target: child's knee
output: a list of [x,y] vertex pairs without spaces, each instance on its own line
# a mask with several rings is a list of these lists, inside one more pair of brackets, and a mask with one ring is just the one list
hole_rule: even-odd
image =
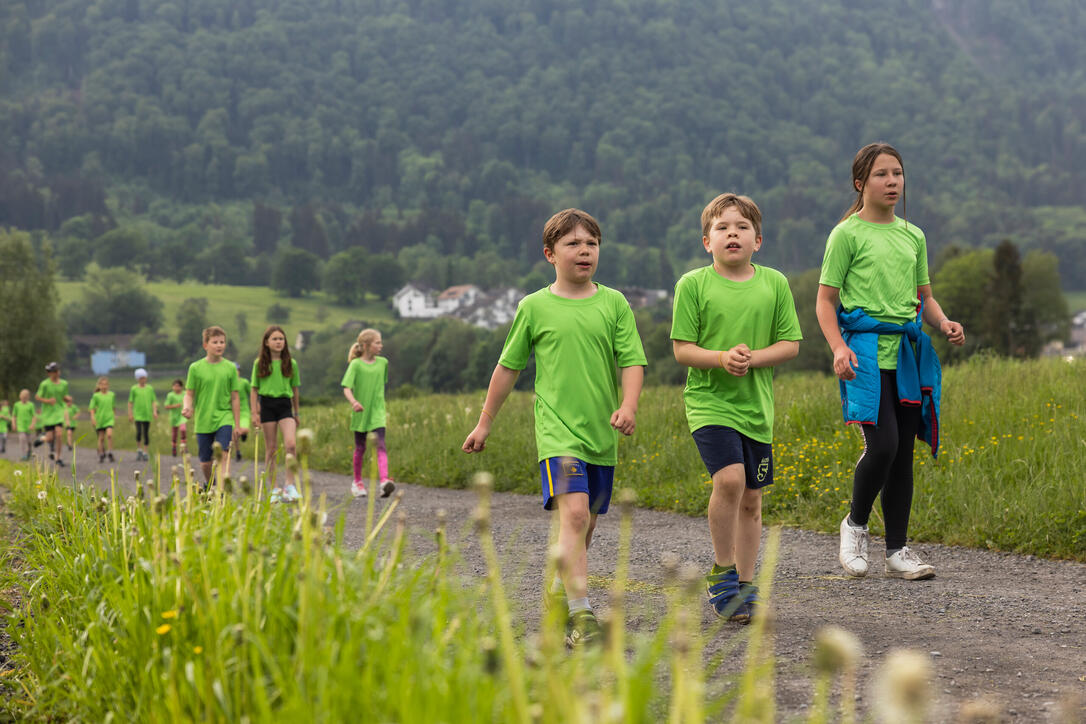
[[738,498],[744,493],[746,481],[744,465],[740,464],[734,464],[721,469],[712,476],[713,488],[714,492],[732,498]]

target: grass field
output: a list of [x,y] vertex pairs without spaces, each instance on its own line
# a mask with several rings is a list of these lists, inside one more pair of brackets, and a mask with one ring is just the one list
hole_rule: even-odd
[[[350,320],[380,321],[392,318],[391,308],[385,303],[374,299],[361,307],[345,307],[337,305],[323,293],[317,292],[298,299],[284,297],[267,287],[254,287],[198,284],[193,282],[181,283],[160,281],[146,283],[146,289],[162,301],[164,305],[163,331],[167,333],[175,327],[176,314],[182,302],[188,298],[208,298],[208,323],[222,325],[240,350],[256,349],[267,323],[267,309],[275,303],[290,308],[290,320],[276,320],[287,332],[292,346],[298,330],[321,330],[329,326],[338,326]],[[57,282],[62,305],[81,299],[82,282]],[[243,336],[239,335],[236,319],[239,312],[247,315],[247,333]]]
[[1081,291],[1069,292],[1064,292],[1064,295],[1067,300],[1069,309],[1072,314],[1086,310],[1086,290]]

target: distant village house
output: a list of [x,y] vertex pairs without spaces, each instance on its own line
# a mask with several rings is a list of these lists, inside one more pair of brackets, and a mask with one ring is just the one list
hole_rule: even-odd
[[117,334],[115,335],[73,335],[72,340],[75,346],[76,358],[81,362],[88,359],[93,373],[97,375],[105,375],[116,369],[141,367],[146,365],[146,353],[133,349],[132,344],[135,335],[127,334]]

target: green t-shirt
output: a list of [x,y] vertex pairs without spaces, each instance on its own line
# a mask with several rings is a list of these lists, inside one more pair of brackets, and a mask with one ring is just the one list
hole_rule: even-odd
[[183,424],[185,421],[182,415],[182,408],[184,397],[184,392],[176,392],[171,389],[165,396],[165,406],[178,405],[178,407],[169,409],[169,420],[171,427],[177,427]]
[[535,352],[535,432],[538,460],[559,456],[572,456],[592,464],[614,466],[617,461],[617,432],[610,426],[610,417],[619,405],[619,382],[617,368],[646,365],[646,359],[630,306],[622,293],[597,283],[597,293],[585,299],[569,299],[555,295],[546,287],[521,299],[499,360],[502,366],[516,370],[524,369],[531,353]]
[[250,396],[251,390],[251,386],[250,381],[239,375],[238,384],[239,399],[240,421],[243,426],[248,425],[251,414]]
[[[847,313],[860,306],[871,317],[884,322],[901,324],[916,319],[918,304],[918,287],[930,283],[927,261],[926,238],[920,228],[897,217],[891,224],[868,223],[854,214],[834,227],[828,238],[821,271],[820,284],[838,288],[841,304]],[[880,369],[895,370],[901,335],[880,335],[878,355]]]
[[8,405],[0,406],[0,434],[5,434],[8,432],[11,421],[11,410]]
[[79,411],[78,406],[73,403],[66,406],[68,421],[67,425],[74,428],[77,424],[77,419]]
[[150,422],[153,418],[153,413],[154,403],[157,402],[157,397],[152,386],[149,384],[141,386],[138,384],[131,386],[128,400],[132,405],[133,412],[132,415],[134,421],[145,422]]
[[378,355],[372,363],[366,363],[359,357],[350,362],[341,381],[341,387],[350,388],[355,399],[365,407],[362,412],[351,411],[350,430],[360,432],[368,432],[386,426],[386,412],[384,392],[388,377],[388,359]]
[[270,363],[270,374],[266,377],[258,377],[258,360],[254,360],[250,381],[251,388],[256,389],[259,395],[270,397],[293,397],[293,388],[301,386],[297,360],[291,360],[291,375],[289,379],[283,376],[281,368],[281,360],[272,359]]
[[26,432],[30,431],[34,416],[35,408],[32,402],[14,402],[13,409],[16,427],[16,432]]
[[238,374],[234,363],[224,359],[214,364],[208,362],[205,358],[192,363],[189,368],[185,388],[194,392],[194,407],[193,420],[196,434],[216,433],[221,427],[235,424],[231,401],[233,393],[237,391]]
[[101,429],[114,426],[115,422],[115,392],[111,391],[105,392],[98,391],[93,394],[88,407],[94,414],[94,424],[96,429]]
[[[696,343],[702,349],[727,350],[741,343],[753,350],[762,349],[782,340],[801,341],[802,335],[789,285],[783,274],[768,267],[753,264],[755,272],[751,279],[740,283],[725,279],[711,265],[684,274],[676,284],[671,339]],[[684,400],[690,432],[709,425],[727,426],[758,442],[772,443],[774,421],[773,367],[750,368],[745,376],[737,377],[720,367],[709,369],[689,368],[684,392]]]
[[42,403],[41,412],[39,423],[42,427],[59,425],[63,423],[66,404],[62,397],[68,396],[68,381],[59,378],[55,384],[48,378],[41,382],[37,391],[37,396],[41,398],[52,398],[56,401],[52,404]]

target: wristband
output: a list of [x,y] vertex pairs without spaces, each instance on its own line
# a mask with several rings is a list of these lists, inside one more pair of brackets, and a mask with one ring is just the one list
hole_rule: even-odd
[[494,421],[494,416],[489,412],[485,408],[481,408],[481,412],[491,419],[491,421]]
[[718,356],[719,365],[722,369],[723,368],[725,367],[724,359],[723,361],[724,350],[720,350],[722,351],[719,351]]

